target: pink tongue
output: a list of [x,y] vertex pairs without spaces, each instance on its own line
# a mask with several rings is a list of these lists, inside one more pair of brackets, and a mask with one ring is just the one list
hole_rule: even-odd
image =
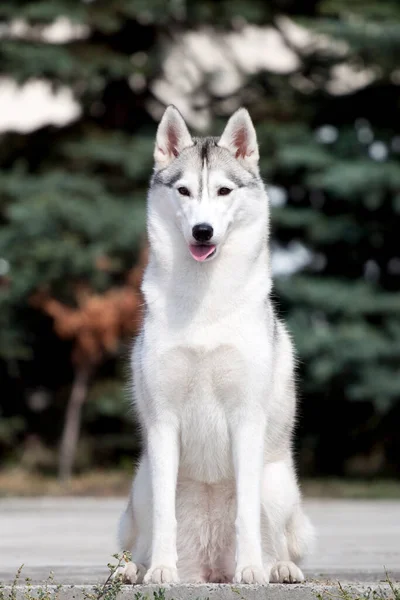
[[190,245],[189,248],[192,255],[195,260],[199,261],[203,261],[214,252],[215,248],[215,245]]

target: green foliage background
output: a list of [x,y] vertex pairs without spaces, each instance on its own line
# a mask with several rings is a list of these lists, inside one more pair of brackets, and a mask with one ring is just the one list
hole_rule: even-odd
[[[282,14],[314,32],[346,43],[342,52],[333,43],[295,49],[300,62],[296,73],[280,75],[266,71],[245,77],[244,84],[229,100],[249,107],[257,128],[262,154],[261,167],[265,182],[281,189],[287,202],[273,205],[273,248],[290,249],[299,241],[311,251],[309,263],[293,275],[276,277],[276,299],[281,314],[288,320],[299,354],[299,389],[301,404],[297,441],[300,468],[304,474],[393,475],[400,473],[400,240],[400,74],[396,58],[400,51],[400,4],[395,0],[245,0],[216,1],[204,0],[92,0],[9,0],[0,7],[0,26],[22,18],[31,28],[25,36],[13,37],[6,28],[0,43],[0,71],[21,84],[35,78],[46,78],[54,87],[69,86],[81,107],[81,115],[66,127],[45,126],[27,134],[6,132],[0,138],[0,256],[10,268],[0,279],[0,356],[1,396],[0,451],[3,462],[19,461],[29,440],[56,449],[72,375],[69,345],[56,339],[50,320],[29,306],[28,298],[43,285],[62,301],[72,303],[74,283],[85,281],[101,292],[119,283],[136,259],[144,228],[146,188],[152,166],[152,148],[156,125],[150,107],[158,102],[151,86],[162,70],[166,47],[185,33],[207,26],[215,37],[249,23],[282,28]],[[81,458],[77,466],[122,464],[138,451],[138,435],[127,409],[126,347],[118,358],[108,361],[98,373],[85,408]],[[62,43],[46,43],[37,32],[62,15],[87,28],[87,36]],[[374,74],[371,80],[352,93],[335,94],[330,86],[334,68],[348,66]],[[199,89],[214,118],[211,130],[218,134],[227,115],[226,98],[216,95],[206,76]],[[96,268],[96,258],[108,256],[113,267],[106,272]],[[144,77],[145,85],[138,91],[128,83],[134,74]],[[131,60],[140,53],[146,60]]]

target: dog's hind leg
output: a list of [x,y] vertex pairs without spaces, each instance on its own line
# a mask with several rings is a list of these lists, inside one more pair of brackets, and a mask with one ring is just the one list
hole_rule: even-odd
[[120,519],[118,529],[118,539],[120,549],[131,551],[134,545],[135,541],[135,525],[133,513],[132,498],[130,494],[128,504]]
[[278,560],[271,569],[270,578],[270,582],[276,582],[291,583],[304,581],[304,577],[298,565],[302,559],[312,548],[314,540],[314,530],[309,520],[302,510],[299,503],[294,508],[293,512],[286,524],[285,531],[281,546],[282,550]]
[[264,468],[262,499],[262,526],[263,558],[265,569],[270,575],[270,582],[292,583],[304,581],[304,576],[297,563],[305,552],[312,535],[312,528],[307,518],[303,515],[300,505],[301,499],[291,459],[289,456],[287,459],[267,464]]
[[299,503],[295,508],[286,526],[286,536],[290,560],[297,563],[300,561],[313,550],[315,539],[315,531],[308,517],[304,513]]
[[121,576],[125,582],[134,584],[141,583],[150,563],[152,527],[151,508],[151,497],[150,478],[146,462],[142,461],[134,478],[131,493],[127,507],[120,519],[118,536],[120,549],[131,552],[133,560],[117,570],[114,576]]

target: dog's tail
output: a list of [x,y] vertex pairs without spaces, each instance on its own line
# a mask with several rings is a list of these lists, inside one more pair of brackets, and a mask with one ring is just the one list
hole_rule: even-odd
[[315,545],[316,537],[315,530],[308,517],[304,513],[300,505],[297,505],[289,520],[286,527],[286,531],[289,555],[290,555],[290,560],[298,564],[301,560],[304,557],[313,551]]
[[134,521],[133,512],[132,500],[130,495],[127,507],[121,516],[118,529],[118,540],[120,549],[131,552],[134,545],[135,537]]

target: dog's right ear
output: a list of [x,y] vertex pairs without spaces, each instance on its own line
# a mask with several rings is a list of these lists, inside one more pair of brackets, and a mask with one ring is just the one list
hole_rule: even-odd
[[184,148],[189,147],[193,145],[193,141],[181,113],[172,104],[166,108],[158,127],[154,152],[155,168],[160,169],[166,167],[179,155]]
[[218,145],[228,150],[235,158],[254,171],[258,170],[259,153],[256,132],[250,116],[248,112],[245,108],[239,108],[230,118],[220,139]]

